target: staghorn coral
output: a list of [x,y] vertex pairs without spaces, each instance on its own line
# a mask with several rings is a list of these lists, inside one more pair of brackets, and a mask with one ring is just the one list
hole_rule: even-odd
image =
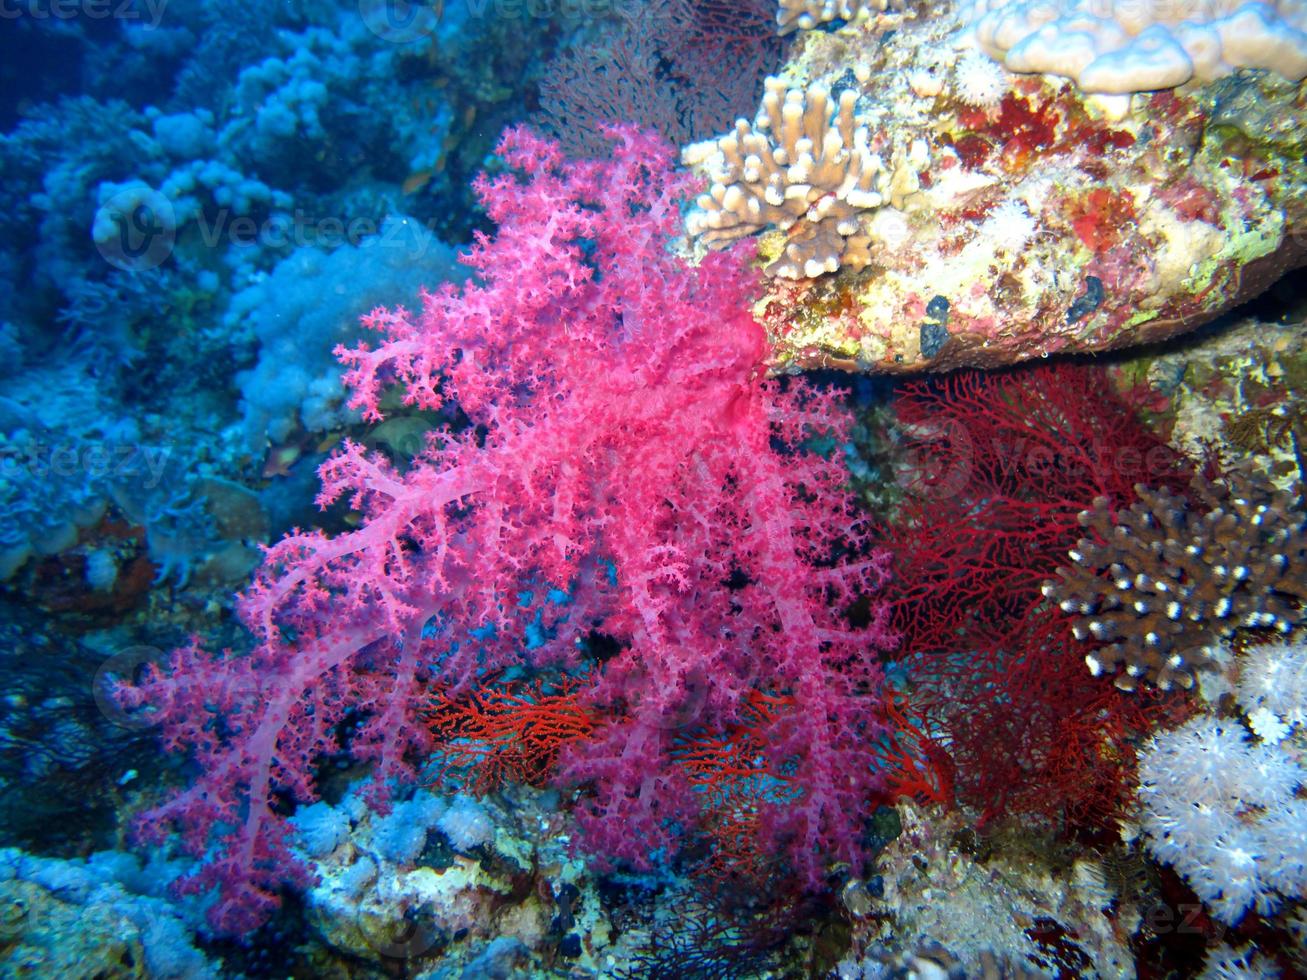
[[1138,486],[1139,502],[1115,514],[1106,498],[1098,498],[1079,520],[1089,533],[1069,554],[1074,564],[1057,569],[1059,579],[1044,584],[1043,593],[1065,612],[1080,614],[1072,629],[1076,638],[1104,643],[1084,658],[1094,674],[1112,673],[1123,664],[1126,672],[1115,679],[1117,687],[1132,691],[1142,679],[1164,690],[1193,685],[1193,670],[1212,665],[1211,644],[1241,628],[1274,628],[1286,633],[1302,619],[1302,602],[1307,596],[1307,518],[1294,495],[1273,489],[1262,477],[1236,472],[1218,482],[1196,477],[1191,498]]
[[754,124],[739,119],[732,134],[685,148],[682,161],[704,169],[713,183],[686,220],[688,233],[714,249],[725,248],[735,240],[771,226],[786,232],[789,239],[781,256],[765,268],[770,275],[793,279],[810,278],[845,267],[862,268],[870,262],[869,240],[859,220],[861,213],[879,207],[889,196],[890,171],[870,147],[868,127],[858,124],[853,111],[858,97],[852,89],[841,92],[835,105],[829,90],[816,84],[804,90],[788,88],[782,80],[767,78],[764,99]]
[[883,11],[889,6],[884,0],[780,0],[777,16],[778,33],[785,35],[799,29],[810,30],[818,25],[836,20],[853,21],[865,10]]

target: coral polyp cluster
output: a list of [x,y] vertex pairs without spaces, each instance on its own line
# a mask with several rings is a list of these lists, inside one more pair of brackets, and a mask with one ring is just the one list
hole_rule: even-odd
[[780,0],[776,18],[779,34],[789,34],[799,29],[808,30],[836,20],[851,21],[865,10],[883,10],[886,6],[885,0],[821,0]]
[[860,214],[885,203],[890,175],[881,157],[870,150],[868,129],[855,118],[856,93],[846,89],[835,100],[825,87],[791,88],[771,77],[755,125],[740,119],[731,135],[686,148],[685,162],[704,165],[713,182],[687,218],[687,231],[717,249],[770,226],[790,233],[783,254],[766,267],[770,274],[792,279],[810,278],[845,267],[861,268],[870,261],[869,240],[860,223]]
[[1295,797],[1296,787],[1307,783],[1307,772],[1279,747],[1249,740],[1240,724],[1208,717],[1197,718],[1176,730],[1155,735],[1141,755],[1139,795],[1148,847],[1158,860],[1173,865],[1221,921],[1235,925],[1251,907],[1263,915],[1273,912],[1286,900],[1307,894],[1307,801]]
[[1078,617],[1071,628],[1077,639],[1100,644],[1084,658],[1093,674],[1112,674],[1124,666],[1114,683],[1127,691],[1145,682],[1163,689],[1192,686],[1195,670],[1213,665],[1212,646],[1238,629],[1273,629],[1285,634],[1303,619],[1303,603],[1307,596],[1307,518],[1294,495],[1273,488],[1260,478],[1236,473],[1219,482],[1196,478],[1190,498],[1161,489],[1137,488],[1139,501],[1118,512],[1101,496],[1079,519],[1088,534],[1068,553],[1072,564],[1058,569],[1058,580],[1044,584],[1043,595]]

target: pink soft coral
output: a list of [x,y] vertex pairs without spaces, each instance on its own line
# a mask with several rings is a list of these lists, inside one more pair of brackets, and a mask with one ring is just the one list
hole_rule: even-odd
[[[599,628],[622,648],[589,681],[587,698],[608,720],[563,761],[562,779],[592,787],[579,812],[591,849],[643,866],[674,843],[674,823],[693,816],[694,794],[670,756],[678,728],[727,726],[754,690],[784,691],[795,706],[762,733],[801,791],[768,815],[766,831],[804,880],[818,882],[828,860],[852,860],[875,781],[864,742],[877,732],[875,647],[890,643],[881,616],[855,631],[843,613],[885,578],[885,557],[869,550],[837,460],[798,451],[804,438],[837,430],[842,414],[830,395],[796,382],[783,387],[764,378],[765,338],[748,311],[752,278],[739,254],[713,254],[693,269],[667,250],[692,187],[673,171],[668,148],[625,130],[605,162],[566,163],[555,146],[515,130],[499,146],[507,171],[476,186],[499,232],[479,239],[465,260],[478,279],[424,295],[422,315],[377,309],[365,321],[384,337],[378,347],[342,351],[355,406],[377,421],[384,391],[398,384],[414,408],[456,404],[473,424],[439,436],[404,473],[352,442],[321,467],[323,506],[344,497],[364,518],[359,529],[336,536],[296,531],[272,548],[239,608],[258,645],[248,657],[212,657],[190,647],[126,697],[155,707],[170,746],[195,750],[204,771],[198,783],[146,818],[155,837],[176,823],[193,853],[203,854],[216,827],[228,836],[192,886],[223,885],[212,922],[228,932],[248,929],[275,900],[271,889],[293,869],[272,804],[279,798],[313,799],[313,760],[338,749],[338,731],[348,712],[362,717],[346,746],[355,758],[373,761],[375,780],[409,779],[431,742],[418,717],[424,686],[434,678],[458,691],[516,663],[575,665],[587,635]],[[568,602],[550,601],[550,588],[568,591]]]

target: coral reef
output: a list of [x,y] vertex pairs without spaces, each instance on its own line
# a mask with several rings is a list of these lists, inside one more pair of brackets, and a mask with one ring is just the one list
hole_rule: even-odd
[[[34,0],[0,13],[0,681],[0,845],[0,910],[0,973],[118,976],[718,977],[1196,976],[1307,972],[1307,644],[1300,623],[1307,591],[1307,363],[1300,278],[1196,345],[1149,344],[1130,358],[1060,358],[1170,338],[1210,320],[1307,258],[1307,25],[1300,0],[1129,8],[1070,0],[650,0],[591,4],[305,0],[77,7],[66,19]],[[790,376],[813,367],[921,378]],[[510,128],[532,117],[557,139]]]
[[[271,548],[239,607],[256,643],[249,655],[213,655],[194,643],[120,693],[125,705],[160,724],[166,745],[193,752],[204,773],[140,822],[144,838],[160,843],[178,826],[187,851],[208,860],[180,886],[188,891],[222,890],[209,915],[221,932],[248,932],[276,906],[281,882],[308,883],[307,871],[289,855],[277,800],[313,801],[316,759],[336,747],[372,764],[374,795],[417,777],[412,764],[433,747],[420,715],[433,682],[464,691],[509,668],[585,668],[586,638],[599,629],[616,645],[585,693],[606,721],[592,736],[564,747],[557,780],[584,792],[575,810],[587,848],[645,870],[675,851],[698,801],[671,754],[682,728],[719,730],[737,720],[751,691],[788,693],[793,703],[762,731],[769,760],[792,774],[793,793],[764,807],[759,828],[763,848],[783,855],[800,887],[821,887],[828,862],[861,860],[861,827],[879,783],[863,747],[879,730],[880,669],[873,652],[894,642],[874,594],[887,578],[887,554],[873,550],[838,461],[801,448],[809,438],[844,438],[836,393],[764,379],[764,337],[744,302],[752,281],[739,255],[720,255],[691,268],[667,249],[689,181],[673,172],[670,150],[624,130],[606,162],[568,163],[558,148],[518,129],[499,148],[508,170],[477,185],[498,230],[464,257],[479,278],[424,295],[422,314],[379,308],[366,319],[382,342],[341,352],[354,407],[380,422],[384,393],[400,384],[408,406],[433,410],[455,403],[473,424],[432,433],[414,465],[403,471],[351,441],[322,465],[320,503],[344,502],[361,516],[355,528],[336,534],[294,531]],[[345,742],[341,724],[356,711],[362,716]]]
[[168,873],[168,867],[140,867],[132,857],[116,852],[102,851],[85,860],[63,860],[26,854],[13,848],[0,848],[0,972],[7,976],[147,978],[151,980],[206,980],[223,975],[194,945],[190,923],[160,895],[138,892]]
[[1124,509],[1101,497],[1079,519],[1089,533],[1068,553],[1073,563],[1058,569],[1058,579],[1044,585],[1043,594],[1077,619],[1072,627],[1076,639],[1096,643],[1085,659],[1093,675],[1115,674],[1116,685],[1130,691],[1143,681],[1164,689],[1193,686],[1194,671],[1212,665],[1211,647],[1238,629],[1274,629],[1286,634],[1302,619],[1307,592],[1307,518],[1296,495],[1276,490],[1259,476],[1235,471],[1217,481],[1196,477],[1186,497],[1163,489],[1137,488],[1138,500]]
[[903,831],[876,859],[876,873],[883,889],[882,912],[855,919],[850,954],[839,964],[837,976],[854,980],[864,978],[928,976],[1009,977],[1077,975],[1133,977],[1132,955],[1117,924],[1138,923],[1139,909],[1124,899],[1109,917],[1099,864],[1090,857],[1074,863],[1053,858],[1056,850],[1042,851],[1035,841],[983,859],[963,846],[967,836],[958,815],[900,805]]
[[[1144,351],[1118,368],[1117,386],[1126,390],[1143,386],[1154,393],[1146,409],[1174,445],[1196,458],[1212,447],[1224,458],[1249,460],[1279,489],[1287,489],[1307,478],[1299,459],[1307,442],[1307,323],[1290,302],[1284,319],[1253,315],[1211,330],[1189,343],[1169,349]],[[1296,290],[1296,275],[1283,283],[1284,291]]]
[[[468,968],[492,943],[512,940],[512,959],[542,968],[560,959],[559,948],[567,934],[585,938],[572,962],[589,970],[610,942],[610,931],[593,879],[569,853],[567,834],[559,833],[555,796],[510,787],[496,804],[471,804],[463,798],[448,800],[421,789],[384,816],[369,809],[360,792],[351,792],[334,807],[320,802],[301,810],[293,820],[301,851],[318,882],[305,893],[307,922],[318,942],[378,968],[389,961],[441,964],[446,970]],[[566,928],[557,918],[553,895],[564,888],[574,895]],[[468,806],[475,808],[476,835],[465,834]]]
[[[798,279],[772,278],[756,308],[776,350],[776,370],[824,367],[887,373],[997,366],[1054,353],[1098,351],[1162,339],[1193,329],[1261,291],[1305,257],[1301,232],[1307,210],[1307,170],[1296,133],[1303,131],[1300,87],[1269,72],[1244,72],[1204,87],[1115,96],[1088,95],[1063,79],[1040,75],[1014,76],[956,40],[966,20],[945,2],[867,16],[836,30],[809,32],[776,83],[791,91],[827,90],[832,101],[849,99],[856,128],[867,128],[866,153],[892,172],[883,204],[849,217],[847,204],[832,202],[847,230],[858,224],[856,258],[832,273],[843,239],[826,233],[810,269],[785,256],[792,247],[805,259],[812,223],[791,218],[803,199],[820,218],[823,198],[796,180],[792,210],[784,209],[784,179],[747,227],[759,229],[762,264]],[[721,166],[696,146],[687,153],[744,208],[758,195],[721,174]],[[702,209],[687,216],[689,231],[705,231]],[[759,152],[760,176],[776,168]]]

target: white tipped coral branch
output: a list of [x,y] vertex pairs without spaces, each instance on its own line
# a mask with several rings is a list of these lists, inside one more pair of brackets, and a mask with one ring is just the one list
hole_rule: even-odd
[[845,267],[861,268],[870,262],[869,242],[859,220],[861,213],[880,206],[887,198],[890,174],[880,157],[870,150],[868,128],[855,120],[856,92],[844,90],[835,105],[827,88],[789,89],[776,78],[768,78],[761,108],[754,124],[739,119],[732,134],[685,148],[683,162],[703,168],[713,183],[687,218],[687,230],[711,248],[725,248],[734,241],[772,226],[789,234],[784,253],[767,267],[768,274],[788,278],[810,278]]
[[1211,649],[1237,629],[1274,629],[1285,634],[1303,620],[1307,595],[1307,518],[1293,495],[1275,489],[1259,477],[1235,473],[1218,483],[1196,478],[1190,498],[1138,486],[1139,502],[1115,515],[1102,497],[1079,518],[1088,533],[1069,554],[1073,564],[1058,570],[1058,579],[1044,585],[1044,594],[1066,612],[1078,614],[1072,628],[1077,639],[1107,643],[1085,657],[1093,674],[1111,674],[1124,667],[1115,685],[1132,691],[1141,680],[1163,689],[1192,686],[1194,669],[1212,666]]

